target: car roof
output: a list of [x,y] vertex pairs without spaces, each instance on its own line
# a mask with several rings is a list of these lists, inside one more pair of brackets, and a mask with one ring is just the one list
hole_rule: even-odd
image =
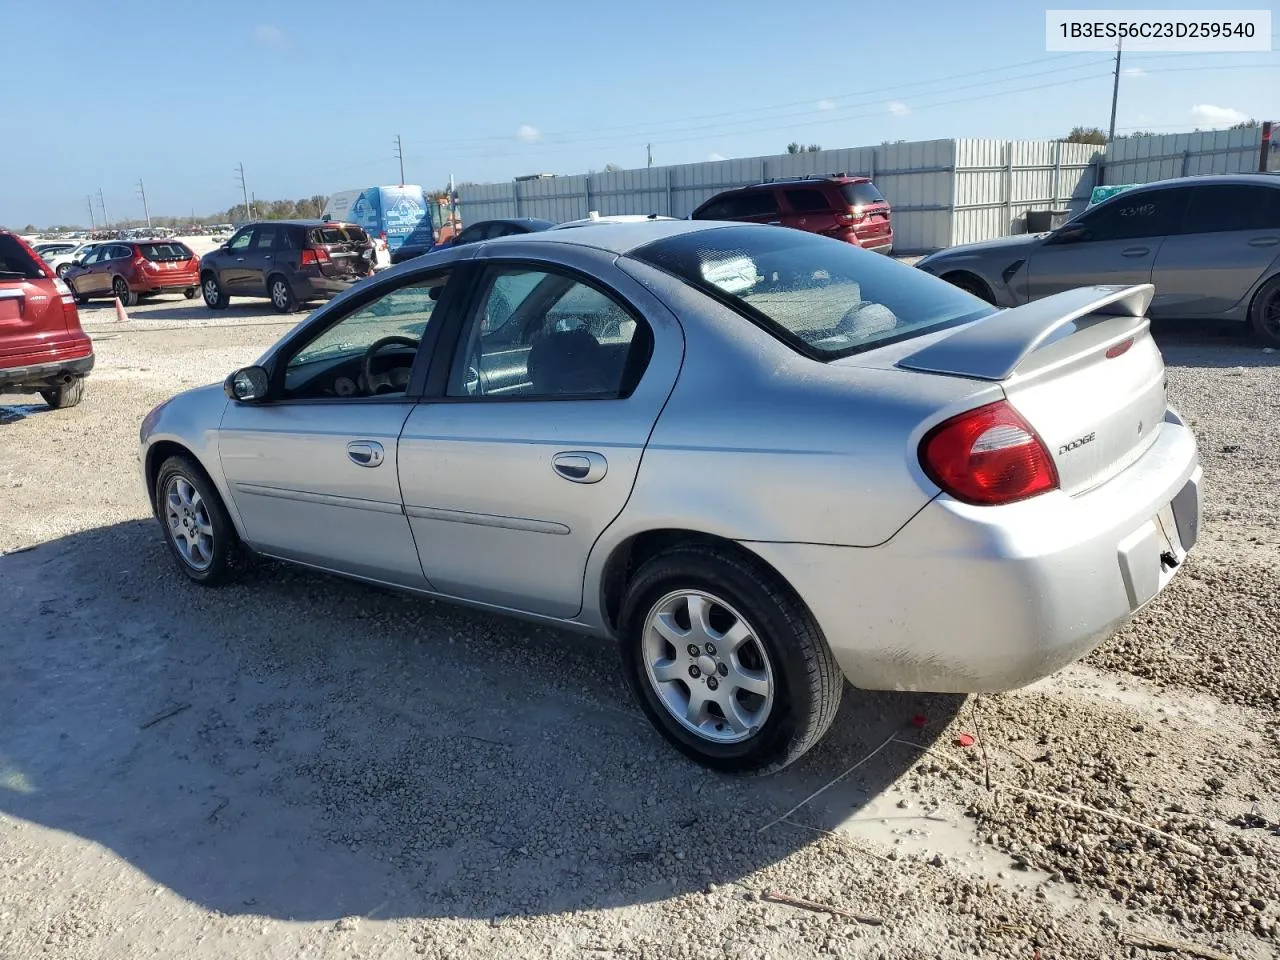
[[483,241],[483,245],[496,244],[568,244],[596,249],[621,256],[649,243],[670,237],[718,229],[739,229],[755,227],[761,230],[776,230],[770,226],[708,221],[667,219],[635,222],[598,222],[590,229],[550,230],[528,234],[510,236]]
[[1280,176],[1273,172],[1264,173],[1258,172],[1245,173],[1203,175],[1173,178],[1135,185],[1123,193],[1175,186],[1192,185],[1261,185],[1280,188]]

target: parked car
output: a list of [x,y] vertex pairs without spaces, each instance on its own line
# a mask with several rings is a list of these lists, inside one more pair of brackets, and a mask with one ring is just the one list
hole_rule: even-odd
[[1180,178],[1133,187],[1103,201],[1047,234],[1024,234],[950,248],[921,259],[916,266],[999,306],[1015,306],[1083,284],[1152,283],[1156,287],[1149,314],[1153,320],[1168,318],[1220,319],[1251,323],[1257,335],[1273,346],[1280,346],[1280,177],[1273,174],[1241,174]]
[[315,220],[281,220],[248,224],[240,228],[224,245],[202,257],[200,264],[201,287],[206,305],[213,310],[225,309],[233,296],[269,298],[277,311],[287,314],[306,302],[333,297],[374,273],[375,250],[364,228],[347,222]]
[[49,264],[59,278],[64,278],[67,272],[77,260],[83,260],[105,241],[91,241],[89,242],[80,242],[70,250],[46,256],[42,255],[44,260]]
[[75,262],[64,274],[64,278],[80,304],[101,297],[118,297],[125,306],[135,305],[140,297],[179,292],[189,299],[195,298],[200,281],[199,262],[195,255],[184,243],[168,240],[150,241],[119,241],[100,244],[84,258]]
[[833,721],[846,677],[858,689],[990,692],[1024,685],[1087,653],[1166,586],[1198,537],[1201,474],[1193,432],[1167,403],[1162,359],[1144,317],[1151,286],[1088,287],[1005,312],[914,268],[800,231],[679,220],[543,232],[435,254],[382,274],[336,298],[223,383],[180,393],[146,415],[139,440],[147,491],[178,569],[200,585],[231,582],[257,554],[621,640],[625,674],[650,720],[678,748],[713,768],[775,770],[807,751]]
[[431,226],[429,221],[408,237],[402,245],[391,254],[391,263],[397,264],[424,254],[434,249],[441,249],[504,236],[533,233],[553,228],[557,225],[552,221],[536,218],[509,218],[480,221],[465,228],[453,239],[437,245],[432,240]]
[[555,224],[551,229],[568,229],[594,225],[626,223],[640,223],[661,220],[672,220],[673,218],[657,214],[634,214],[600,215],[597,211],[592,211],[589,217]]
[[82,400],[85,388],[84,379],[94,367],[94,354],[91,340],[82,330],[72,292],[19,236],[0,229],[0,392],[39,393],[46,403],[55,409],[74,406]]
[[893,248],[892,207],[869,178],[834,175],[768,181],[756,185],[724,191],[700,205],[690,217],[695,220],[739,221],[784,226],[832,237],[887,255]]
[[31,244],[33,251],[43,259],[47,259],[58,254],[72,251],[79,245],[77,241],[53,241],[45,240]]

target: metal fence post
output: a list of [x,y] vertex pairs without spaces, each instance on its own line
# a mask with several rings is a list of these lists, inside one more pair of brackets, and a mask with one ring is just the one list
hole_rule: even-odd
[[1184,177],[1188,176],[1191,154],[1191,150],[1187,149],[1183,151],[1181,170],[1180,176]]
[[1051,203],[1055,209],[1060,202],[1061,182],[1062,151],[1063,145],[1062,140],[1055,141],[1055,149],[1054,166]]
[[591,179],[591,174],[584,175],[584,188],[586,212],[586,216],[590,216],[591,204],[590,195]]
[[1006,141],[1005,148],[1005,199],[1006,227],[1003,235],[1012,235],[1013,229],[1012,207],[1013,203],[1013,160],[1012,141]]
[[668,216],[675,216],[673,209],[673,187],[672,182],[674,174],[674,167],[669,166],[666,171],[665,181],[666,185],[667,211]]
[[513,192],[514,212],[513,216],[517,218],[521,216],[519,181],[513,180],[512,183]]
[[876,167],[876,148],[872,147],[871,149],[867,175],[869,179],[874,180]]

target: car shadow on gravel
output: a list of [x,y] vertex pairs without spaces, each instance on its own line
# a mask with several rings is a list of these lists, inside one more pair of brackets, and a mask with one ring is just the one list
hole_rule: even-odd
[[0,426],[19,421],[33,415],[50,412],[51,408],[46,404],[38,400],[34,403],[28,402],[19,402],[19,396],[29,399],[30,395],[8,394],[0,393]]
[[[99,843],[172,890],[209,910],[303,920],[537,914],[647,902],[748,878],[866,811],[918,758],[920,751],[891,737],[927,746],[957,712],[962,697],[847,692],[837,723],[823,743],[782,775],[744,779],[714,775],[683,759],[653,732],[624,689],[613,645],[268,563],[237,586],[215,591],[189,584],[174,568],[153,521],[134,521],[91,530],[0,558],[0,595],[12,626],[0,643],[0,812]],[[839,776],[840,780],[783,822],[761,829]]]
[[[283,315],[273,310],[268,300],[250,300],[234,301],[225,309],[218,311],[210,310],[201,299],[189,300],[179,298],[175,300],[142,300],[137,306],[125,309],[131,318],[149,321],[228,321],[248,318],[261,319],[268,316],[285,319],[305,316],[305,310],[294,314]],[[109,301],[104,303],[94,302],[94,310],[84,307],[79,308],[85,320],[115,320],[114,304]]]
[[1248,325],[1236,322],[1168,319],[1152,322],[1152,333],[1164,357],[1166,365],[1172,367],[1186,366],[1208,368],[1262,367],[1280,365],[1280,350],[1269,348],[1255,336]]

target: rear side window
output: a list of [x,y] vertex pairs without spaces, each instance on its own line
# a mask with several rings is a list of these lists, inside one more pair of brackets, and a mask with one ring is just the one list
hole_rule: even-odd
[[43,279],[45,275],[40,265],[12,235],[0,233],[0,281],[25,280]]
[[758,191],[736,193],[713,199],[696,214],[695,219],[716,220],[729,220],[776,214],[780,211],[772,190],[756,190]]
[[1280,190],[1259,186],[1218,184],[1195,187],[1191,190],[1183,230],[1187,234],[1256,230],[1280,228]]
[[841,185],[841,192],[847,203],[853,207],[858,207],[885,202],[885,198],[872,182],[861,182],[859,183],[849,183]]
[[952,285],[889,258],[807,232],[742,225],[683,234],[644,245],[629,255],[674,275],[740,313],[799,352],[821,360],[834,359],[975,320],[996,310]]
[[146,259],[159,262],[172,261],[183,261],[191,259],[193,255],[191,251],[182,244],[178,243],[147,243],[139,245],[140,252]]
[[826,211],[829,207],[827,200],[820,191],[811,189],[794,189],[785,191],[785,195],[787,202],[794,211],[804,213]]

